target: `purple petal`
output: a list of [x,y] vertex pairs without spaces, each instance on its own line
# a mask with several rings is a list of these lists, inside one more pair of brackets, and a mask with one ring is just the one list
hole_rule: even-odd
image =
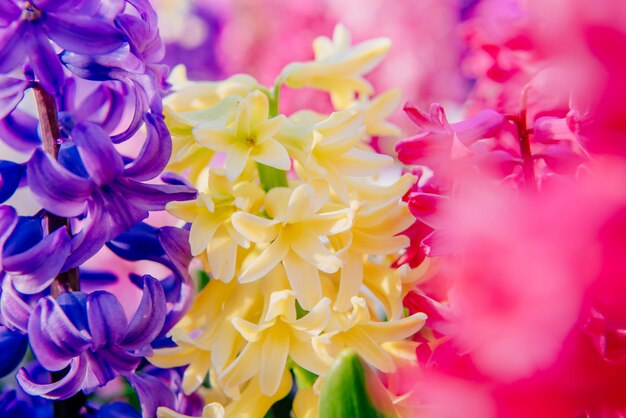
[[116,344],[124,337],[128,324],[123,308],[114,295],[110,293],[102,291],[97,291],[89,295],[87,302],[87,307],[89,327],[92,338],[93,344],[92,350],[96,350]]
[[171,408],[175,408],[175,396],[172,390],[168,387],[160,380],[153,376],[144,374],[142,375],[130,375],[128,378],[130,385],[134,387],[137,392],[141,406],[142,418],[152,418],[156,416],[156,409],[160,406]]
[[0,140],[15,150],[26,153],[31,153],[35,148],[39,146],[41,142],[38,135],[38,120],[29,114],[18,109],[11,114],[0,120]]
[[13,195],[19,186],[25,172],[25,166],[9,161],[0,161],[0,203],[3,203]]
[[32,310],[31,306],[23,300],[23,296],[15,290],[10,277],[5,277],[2,284],[2,293],[0,297],[0,311],[2,322],[7,328],[14,330],[18,330],[24,333],[27,332],[28,323]]
[[[91,16],[98,16],[108,20],[112,20],[119,14],[123,12],[125,5],[124,0],[84,0],[81,4],[81,12]],[[64,1],[62,0],[52,0],[55,1]]]
[[72,131],[72,137],[77,146],[85,167],[94,181],[101,186],[109,183],[123,172],[123,162],[121,157],[115,149],[111,140],[105,131],[97,125],[87,122],[77,125]]
[[[77,357],[91,345],[91,339],[87,333],[78,329],[58,303],[49,296],[40,300],[31,315],[28,326],[28,332],[32,350],[38,360],[46,369],[55,371],[64,369],[73,358]],[[81,306],[66,306],[66,309],[71,308],[75,310],[82,310]]]
[[53,12],[61,10],[66,10],[74,7],[81,3],[82,0],[38,0],[36,3],[38,8],[46,12]]
[[93,186],[91,182],[72,173],[53,160],[41,149],[37,149],[28,163],[27,174],[29,186],[38,202],[48,211],[59,216],[72,217],[80,215],[84,212],[87,206],[87,200],[92,192]]
[[141,416],[137,410],[131,405],[127,403],[119,402],[115,402],[110,404],[105,405],[99,409],[94,418],[140,418]]
[[116,184],[126,197],[130,203],[143,210],[152,211],[163,210],[166,204],[172,201],[193,200],[196,196],[196,191],[186,186],[155,184],[145,184],[129,179],[120,179]]
[[28,337],[21,333],[12,331],[3,326],[0,326],[0,377],[4,377],[16,368],[22,360],[26,352],[28,345]]
[[44,13],[44,24],[48,34],[51,39],[64,49],[78,53],[97,55],[111,52],[121,47],[124,43],[125,39],[121,31],[111,24],[103,20],[84,15],[73,13]]
[[118,376],[118,375],[106,358],[102,357],[103,350],[95,353],[87,349],[83,355],[89,366],[89,370],[81,388],[85,391],[90,392],[105,385],[114,378]]
[[[109,107],[112,94],[112,89],[108,86],[103,84],[99,86],[86,97],[80,101],[80,104],[76,103],[77,107],[73,112],[74,118],[79,122],[90,120],[93,121],[93,117],[99,113],[104,108]],[[67,91],[67,84],[66,89]]]
[[163,289],[159,281],[147,275],[144,276],[143,293],[141,301],[130,323],[126,336],[121,344],[122,347],[129,350],[136,350],[145,347],[157,337],[160,332],[164,322],[166,313],[166,301]]
[[26,25],[21,22],[19,22],[6,29],[1,31],[0,36],[0,44],[3,48],[0,48],[0,73],[6,74],[24,62],[26,55],[26,50],[23,46],[24,37],[26,32]]
[[81,231],[72,238],[71,252],[63,268],[65,270],[79,266],[98,252],[102,247],[110,238],[110,231],[112,228],[111,220],[104,212],[100,204],[93,203],[90,205],[89,216]]
[[124,171],[124,176],[143,181],[152,179],[161,173],[167,164],[171,155],[172,149],[172,143],[170,135],[162,117],[158,117],[147,112],[144,117],[146,124],[147,135],[142,148],[139,154],[132,163],[128,165]]
[[17,79],[12,77],[5,77],[0,82],[0,118],[3,118],[12,112],[24,97],[24,90],[30,87],[31,83],[30,81]]
[[19,18],[22,12],[20,8],[11,1],[5,1],[0,2],[0,28],[4,28],[10,25],[11,23]]
[[145,354],[145,350],[137,353],[130,353],[125,349],[116,345],[105,350],[101,350],[99,354],[106,363],[110,365],[116,374],[125,376],[136,370]]
[[[124,114],[124,111],[127,106],[126,99],[127,94],[125,87],[123,90],[119,91],[109,87],[108,92],[109,99],[108,104],[109,108],[104,117],[101,121],[100,125],[106,132],[111,133],[120,123]],[[119,142],[112,138],[112,139],[114,143]]]
[[4,245],[4,241],[10,234],[17,222],[17,213],[13,207],[5,205],[0,205],[0,258],[1,256],[1,251]]
[[31,29],[25,38],[28,54],[29,62],[41,84],[46,91],[55,96],[60,96],[65,77],[61,63],[45,33],[39,24],[31,24]]
[[133,118],[124,131],[113,136],[112,139],[114,143],[121,143],[131,138],[140,128],[143,122],[143,115],[145,110],[148,106],[148,101],[144,94],[143,94],[135,88],[133,84],[134,105],[134,109]]
[[54,400],[66,399],[74,395],[80,390],[88,370],[87,363],[82,357],[72,358],[70,364],[70,368],[67,374],[61,380],[47,384],[39,384],[33,381],[26,370],[23,368],[19,370],[16,376],[18,382],[24,391],[28,394]]
[[132,228],[139,222],[148,217],[148,211],[140,207],[133,202],[125,195],[126,191],[118,185],[119,182],[115,182],[113,185],[102,189],[98,195],[101,205],[106,212],[106,216],[110,219],[109,223],[110,229],[107,241]]
[[189,243],[189,231],[174,227],[167,226],[160,228],[157,232],[157,237],[163,248],[176,269],[176,273],[187,280],[192,280],[188,272],[189,266],[192,259],[190,246]]
[[49,286],[59,273],[66,260],[70,250],[70,239],[67,233],[67,229],[64,227],[55,231],[46,237],[33,247],[23,252],[7,257],[3,257],[3,265],[5,272],[11,276],[13,280],[15,288],[20,292],[26,294],[34,294],[42,291]]

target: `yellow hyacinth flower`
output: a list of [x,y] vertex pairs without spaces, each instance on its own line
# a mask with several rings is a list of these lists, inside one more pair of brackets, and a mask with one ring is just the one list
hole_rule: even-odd
[[207,169],[215,154],[213,150],[204,147],[197,143],[193,134],[193,128],[207,123],[224,124],[231,123],[235,116],[239,99],[235,96],[228,96],[216,105],[207,109],[185,112],[178,112],[166,105],[164,109],[165,121],[170,131],[172,139],[172,154],[167,169],[182,174],[187,172],[190,182],[195,183],[203,171]]
[[237,212],[232,217],[232,224],[241,235],[252,242],[259,244],[269,244],[265,250],[248,265],[239,276],[239,281],[245,283],[258,280],[280,263],[284,266],[290,283],[303,309],[310,309],[315,306],[322,296],[319,272],[334,273],[342,266],[341,260],[329,250],[323,241],[324,237],[340,233],[350,228],[352,221],[352,210],[348,208],[329,212],[319,213],[326,200],[319,197],[310,185],[302,184],[294,189],[282,188],[275,188],[269,191],[265,198],[265,209],[271,219],[266,218],[243,212]]
[[[150,360],[156,367],[185,367],[181,380],[184,394],[201,393],[207,405],[201,418],[264,417],[273,404],[298,387],[292,410],[297,418],[314,418],[319,414],[318,401],[333,362],[345,348],[352,348],[368,363],[383,372],[391,372],[411,354],[410,346],[400,354],[404,341],[422,328],[426,317],[420,313],[406,317],[402,298],[426,276],[424,269],[391,268],[410,241],[402,233],[414,220],[402,198],[416,180],[411,174],[400,175],[392,157],[377,153],[368,145],[374,137],[399,135],[399,128],[387,120],[401,102],[398,89],[375,96],[372,86],[363,78],[387,53],[390,44],[384,37],[353,45],[345,27],[338,25],[332,39],[321,37],[314,41],[315,61],[288,64],[271,90],[248,75],[237,75],[221,82],[187,81],[183,68],[175,69],[170,79],[174,93],[166,99],[165,117],[173,139],[173,152],[168,168],[188,178],[199,191],[195,201],[169,203],[166,210],[190,226],[189,241],[195,266],[201,266],[211,279],[195,297],[190,309],[168,334],[177,346],[155,350]],[[292,87],[313,87],[330,93],[336,111],[328,115],[301,108],[288,117],[278,114],[281,85]],[[164,418],[190,418],[167,408],[159,408],[158,416]],[[202,386],[209,375],[211,389]],[[223,158],[223,167],[215,167]]]
[[210,403],[203,408],[202,415],[199,417],[194,417],[176,412],[168,408],[162,407],[158,408],[157,413],[157,418],[225,418],[226,414],[224,407],[218,403]]
[[187,79],[186,70],[182,64],[174,67],[168,79],[169,83],[172,84],[172,94],[168,95],[164,100],[164,104],[172,109],[176,112],[184,112],[208,109],[218,104],[220,101],[229,96],[244,97],[249,93],[259,88],[260,84],[251,76],[244,74],[236,74],[225,80],[216,82],[198,81],[191,81]]
[[417,313],[409,317],[390,321],[375,321],[371,319],[370,311],[365,299],[354,296],[352,300],[352,311],[345,313],[334,311],[333,316],[325,333],[313,338],[314,348],[320,355],[335,358],[346,348],[352,348],[367,362],[383,372],[389,373],[396,370],[396,364],[391,356],[381,347],[382,343],[404,339],[414,334],[423,327],[427,316],[421,313]]
[[388,38],[379,38],[363,42],[357,45],[352,46],[350,33],[345,26],[340,24],[335,27],[332,40],[323,36],[315,39],[313,45],[315,56],[315,61],[293,63],[286,66],[281,75],[286,85],[294,88],[311,87],[329,92],[335,109],[344,109],[353,105],[355,100],[355,93],[370,96],[373,92],[373,86],[364,79],[363,75],[369,72],[381,62],[389,51],[391,44]]
[[250,93],[243,99],[239,101],[234,121],[230,124],[220,124],[210,123],[194,128],[193,132],[198,143],[212,150],[226,153],[225,168],[228,178],[233,180],[240,176],[249,160],[282,170],[288,170],[292,164],[289,155],[283,146],[273,138],[286,117],[282,115],[269,119],[269,104],[267,96],[263,93],[257,90]]
[[325,180],[333,190],[346,204],[349,200],[350,192],[345,183],[346,177],[364,177],[378,174],[387,167],[393,164],[393,159],[388,156],[376,153],[366,147],[362,141],[366,130],[363,124],[364,112],[356,108],[342,111],[335,112],[320,122],[313,124],[299,124],[292,122],[288,122],[285,127],[278,135],[281,142],[285,144],[296,161],[295,169],[301,177],[308,180]]
[[314,351],[310,342],[312,338],[322,332],[330,320],[330,301],[324,297],[302,318],[296,319],[296,299],[292,291],[286,290],[272,293],[267,313],[257,325],[240,318],[233,318],[233,325],[248,343],[238,356],[219,377],[220,384],[225,392],[235,398],[238,398],[238,387],[258,373],[261,392],[269,397],[278,390],[289,356],[301,366],[317,374],[321,374],[329,368],[330,364],[326,362]]
[[264,195],[262,188],[252,181],[229,182],[221,169],[211,169],[209,175],[208,188],[199,191],[196,201],[174,202],[169,203],[166,208],[168,212],[180,219],[191,223],[190,236],[191,251],[194,256],[206,251],[211,274],[217,279],[228,282],[233,278],[235,271],[237,251],[238,247],[248,248],[251,243],[232,226],[230,220],[232,215],[239,210],[257,212]]
[[400,89],[392,89],[375,97],[370,101],[363,102],[361,105],[365,112],[364,117],[364,124],[366,128],[366,133],[371,136],[388,136],[397,137],[401,136],[401,131],[399,127],[392,123],[386,120],[390,116],[399,108],[402,99],[402,95]]

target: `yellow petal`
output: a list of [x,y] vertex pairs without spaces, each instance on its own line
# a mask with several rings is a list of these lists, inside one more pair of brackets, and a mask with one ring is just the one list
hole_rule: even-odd
[[322,297],[322,292],[319,274],[318,270],[310,264],[301,259],[300,257],[291,251],[289,251],[283,258],[283,262],[289,281],[300,304],[305,310],[310,310],[317,304]]
[[302,226],[298,226],[297,228],[293,227],[289,231],[296,230],[291,234],[290,245],[293,251],[301,258],[325,273],[335,273],[342,265],[341,260],[330,252],[322,243],[317,235],[309,228]]
[[389,156],[369,151],[362,150],[357,148],[354,148],[344,154],[336,157],[333,161],[334,166],[343,176],[367,176],[377,174],[386,168],[393,164],[393,159]]
[[274,139],[268,139],[263,142],[256,144],[252,149],[250,156],[251,159],[265,165],[273,167],[282,170],[289,170],[291,166],[291,160],[285,148]]
[[[259,90],[255,90],[246,96],[246,104],[249,114],[249,126],[252,128],[257,126],[263,123],[268,119],[269,111],[269,106],[268,97]],[[249,130],[252,132],[252,129]]]
[[275,291],[271,293],[266,314],[265,313],[264,321],[270,321],[280,316],[284,317],[288,320],[295,320],[295,303],[296,299],[293,291],[289,290],[282,290],[280,291]]
[[295,396],[293,403],[293,413],[295,418],[318,418],[318,408],[319,398],[314,392],[313,388],[303,388],[299,389]]
[[211,274],[215,278],[228,283],[234,276],[237,254],[237,243],[232,239],[225,226],[221,226],[216,232],[213,238],[209,243],[208,247],[207,256]]
[[209,370],[211,364],[210,359],[210,352],[206,351],[201,351],[199,350],[193,358],[183,375],[182,387],[183,391],[186,395],[189,395],[199,388],[202,384]]
[[186,222],[193,222],[198,213],[200,209],[197,205],[195,201],[188,201],[186,202],[171,202],[166,205],[166,209],[169,213],[177,218],[182,220]]
[[288,323],[289,325],[296,330],[305,332],[312,336],[320,334],[325,329],[329,322],[331,317],[330,302],[330,298],[324,297],[304,316],[297,320]]
[[292,193],[291,189],[284,187],[277,187],[272,189],[266,194],[264,202],[266,211],[273,219],[283,221],[286,219],[287,209],[289,200]]
[[251,152],[251,147],[245,144],[239,143],[232,143],[226,152],[225,169],[228,178],[232,181],[238,178],[244,170]]
[[273,323],[263,323],[260,325],[255,324],[249,321],[245,320],[241,318],[232,318],[232,324],[237,331],[246,341],[251,342],[256,342],[260,340],[264,334],[265,330],[273,325]]
[[410,242],[408,238],[404,235],[396,236],[382,236],[368,233],[364,231],[355,231],[354,236],[352,250],[371,255],[383,255],[395,253],[408,246]]
[[348,311],[352,306],[351,297],[358,296],[363,280],[363,260],[361,256],[353,251],[348,251],[343,257],[344,264],[341,271],[339,289],[336,300],[335,299],[334,309],[338,311]]
[[251,264],[241,273],[238,279],[240,283],[248,283],[259,279],[267,274],[279,263],[285,258],[289,250],[289,246],[279,236],[272,244],[253,260]]
[[363,326],[363,330],[375,340],[381,342],[401,340],[413,335],[423,327],[427,317],[422,313],[417,313],[411,316],[397,320],[385,322],[370,322],[366,325]]
[[198,127],[193,129],[193,135],[195,139],[200,145],[218,152],[226,152],[235,139],[234,133],[232,129],[217,127]]
[[261,143],[269,139],[274,138],[275,134],[280,130],[281,126],[288,119],[283,115],[279,115],[275,117],[261,122],[254,127],[254,135],[257,139],[257,143]]
[[243,212],[237,212],[232,215],[231,222],[234,228],[247,239],[256,243],[263,243],[270,242],[275,239],[278,235],[280,228],[275,221],[247,213]]
[[239,399],[239,386],[247,381],[258,373],[260,367],[261,353],[261,342],[247,344],[235,360],[219,375],[218,380],[225,394],[232,398]]
[[324,356],[314,350],[311,342],[304,342],[294,338],[291,341],[290,356],[298,365],[311,372],[318,375],[324,375],[332,365],[332,358]]
[[263,343],[261,358],[261,363],[259,373],[259,381],[261,392],[268,396],[275,394],[279,387],[288,357],[290,340],[288,331],[282,324],[278,323],[268,330]]
[[318,204],[315,200],[315,193],[311,186],[307,184],[303,184],[294,189],[289,199],[286,216],[287,222],[292,223],[300,222],[309,218],[314,215]]
[[196,217],[191,226],[189,239],[191,248],[192,255],[197,255],[205,251],[209,243],[220,224],[207,212]]
[[153,356],[146,358],[154,365],[161,368],[170,368],[188,365],[192,356],[198,350],[194,347],[174,347],[170,348],[166,348],[155,350]]
[[337,234],[348,230],[351,228],[353,221],[353,211],[350,209],[343,209],[337,211],[327,212],[315,215],[306,225],[312,229],[318,236],[328,236]]
[[238,400],[229,404],[226,408],[226,414],[228,417],[247,418],[263,418],[273,404],[286,396],[292,388],[293,380],[290,372],[285,371],[283,375],[278,389],[274,395],[270,396],[263,395],[259,386],[259,377],[254,377],[246,387]]
[[397,367],[389,355],[360,327],[357,326],[342,334],[346,346],[353,348],[364,360],[383,372],[388,373],[394,372]]

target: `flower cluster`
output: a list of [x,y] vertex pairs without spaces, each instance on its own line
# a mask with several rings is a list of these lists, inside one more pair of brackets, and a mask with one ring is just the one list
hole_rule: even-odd
[[[81,392],[88,394],[121,375],[135,387],[144,406],[143,417],[154,415],[155,401],[145,394],[156,390],[174,397],[167,384],[147,374],[133,375],[156,338],[162,336],[188,304],[187,256],[176,248],[186,247],[186,235],[170,229],[157,230],[140,223],[153,211],[163,210],[168,201],[194,199],[196,191],[178,182],[156,182],[167,163],[173,146],[162,113],[162,95],[168,87],[166,82],[167,68],[159,63],[165,51],[156,25],[156,14],[147,0],[98,1],[94,0],[6,0],[0,7],[0,109],[0,140],[17,155],[16,161],[0,160],[0,252],[0,314],[2,377],[20,365],[29,345],[37,364],[28,370],[21,367],[16,377],[25,393],[59,401]],[[143,289],[140,305],[130,319],[115,295],[104,288],[121,278],[107,270],[93,271],[84,265],[107,245],[123,242],[150,230],[154,255],[135,249],[131,259],[151,258],[168,268],[172,277],[161,282],[148,275],[137,281]],[[15,404],[13,392],[7,392],[7,401],[0,406],[1,414],[12,413],[10,408],[28,408],[29,402]],[[116,408],[110,407],[98,417],[115,413]],[[96,291],[79,292],[81,285]],[[32,202],[25,206],[23,196]]]
[[[428,112],[408,103],[404,111],[419,128],[417,135],[397,142],[398,158],[422,176],[405,198],[418,221],[404,233],[411,237],[413,249],[397,262],[428,266],[428,279],[406,296],[405,305],[410,311],[427,313],[427,324],[415,337],[420,368],[408,368],[388,381],[392,391],[406,396],[398,407],[408,416],[418,411],[430,417],[458,416],[519,418],[528,417],[620,416],[624,414],[625,331],[623,268],[620,261],[624,247],[624,134],[622,101],[626,90],[620,74],[626,66],[618,52],[605,50],[607,44],[623,52],[626,38],[623,22],[609,14],[609,1],[596,4],[482,1],[464,26],[469,49],[465,65],[477,80],[463,109],[471,116],[457,123],[449,123],[442,105],[433,104]],[[564,47],[561,40],[566,38],[572,43]]]
[[[314,41],[315,60],[286,65],[271,90],[247,75],[235,75],[221,82],[194,82],[186,80],[181,69],[175,70],[171,79],[175,92],[165,100],[166,122],[173,136],[174,150],[168,167],[189,179],[199,191],[196,201],[168,203],[167,211],[190,225],[189,242],[192,253],[202,264],[211,279],[194,301],[192,308],[170,332],[176,347],[157,350],[149,361],[160,367],[186,366],[182,384],[186,395],[200,389],[209,375],[211,384],[204,416],[263,416],[273,403],[285,397],[293,386],[289,369],[314,375],[315,385],[299,378],[294,412],[301,417],[316,413],[318,392],[333,362],[346,347],[351,347],[368,363],[384,373],[396,370],[395,344],[414,334],[424,324],[424,314],[405,315],[401,300],[415,277],[408,268],[396,269],[390,266],[410,241],[400,233],[415,221],[402,198],[416,179],[410,174],[398,175],[391,157],[374,152],[368,143],[373,137],[398,135],[399,129],[385,120],[400,103],[399,91],[390,91],[377,96],[363,76],[381,62],[390,47],[388,39],[379,38],[352,45],[349,32],[341,25],[336,27],[332,38],[320,37]],[[305,108],[288,116],[279,113],[279,93],[283,87],[298,89],[306,87],[328,92],[335,112],[324,115]],[[180,416],[165,408],[159,416]]]

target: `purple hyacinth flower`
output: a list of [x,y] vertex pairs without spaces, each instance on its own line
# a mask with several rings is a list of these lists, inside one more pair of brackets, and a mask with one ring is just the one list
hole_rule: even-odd
[[105,384],[120,374],[134,382],[132,375],[143,357],[151,353],[150,344],[160,331],[165,318],[166,305],[164,292],[158,280],[144,275],[143,295],[138,308],[131,320],[127,320],[122,306],[112,293],[97,291],[88,295],[81,292],[66,293],[55,299],[51,297],[42,298],[33,311],[28,324],[28,332],[33,353],[43,367],[51,371],[68,370],[65,376],[56,382],[38,383],[24,368],[18,371],[17,380],[26,393],[50,399],[67,399],[82,390],[88,393]]
[[[54,418],[53,405],[51,401],[40,397],[34,397],[24,392],[13,379],[3,379],[3,384],[0,393],[0,417],[5,418]],[[50,382],[50,373],[42,368],[40,364],[36,361],[31,361],[24,366],[31,376],[35,376],[40,381]]]
[[0,119],[0,138],[5,144],[19,152],[30,153],[37,147],[41,145],[41,141],[38,132],[38,119],[23,111],[17,109],[5,117]]
[[118,143],[129,139],[140,126],[143,115],[149,108],[150,113],[158,114],[162,112],[161,96],[169,87],[167,81],[168,67],[160,62],[164,58],[165,48],[158,31],[157,16],[149,1],[145,0],[128,0],[130,10],[134,9],[132,13],[128,12],[118,14],[115,19],[116,24],[124,34],[128,42],[125,46],[107,54],[95,55],[69,51],[64,51],[61,55],[61,60],[68,69],[81,78],[100,81],[107,80],[120,80],[131,87],[135,110],[134,116],[127,130],[112,137],[114,142]]
[[0,271],[10,277],[14,286],[20,293],[29,294],[39,293],[48,287],[62,270],[70,251],[71,245],[70,238],[65,227],[61,228],[44,237],[43,223],[40,216],[19,217],[3,245],[1,251],[2,255]]
[[119,402],[114,402],[103,406],[97,410],[93,411],[89,411],[87,418],[140,418],[141,414],[131,405],[127,403]]
[[27,80],[23,80],[11,77],[0,78],[0,119],[4,118],[14,110],[24,97],[24,91],[29,88],[32,87],[33,83]]
[[13,195],[19,186],[25,173],[25,166],[9,161],[0,160],[0,204],[3,203]]
[[[175,200],[187,200],[195,198],[195,191],[183,186],[141,183],[138,179],[146,179],[154,173],[150,165],[142,162],[142,158],[152,158],[151,152],[144,152],[125,169],[123,160],[116,150],[107,134],[97,125],[90,123],[81,123],[72,130],[72,137],[77,153],[68,157],[74,163],[62,165],[52,159],[40,149],[36,150],[28,164],[27,173],[29,185],[39,203],[48,211],[62,217],[76,217],[88,212],[88,216],[81,230],[72,240],[72,251],[63,269],[76,267],[96,253],[105,243],[147,217],[149,211],[163,210],[166,203]],[[162,167],[160,155],[155,164]],[[65,160],[60,157],[60,163]]]
[[[178,228],[165,226],[159,229],[145,223],[141,222],[127,232],[121,234],[107,244],[108,248],[118,256],[130,261],[147,260],[157,262],[170,270],[173,273],[161,281],[169,308],[163,328],[154,345],[160,347],[169,343],[169,338],[165,337],[171,328],[181,319],[191,306],[194,294],[194,284],[188,272],[189,265],[192,259],[189,243],[189,232]],[[141,288],[142,281],[140,276],[131,274],[131,282]]]
[[22,64],[27,60],[43,87],[49,92],[56,95],[60,93],[64,78],[62,66],[50,41],[51,40],[63,49],[86,54],[105,54],[120,48],[126,41],[125,36],[112,22],[80,12],[80,0],[36,0],[24,2],[17,0],[4,0],[0,13],[0,43],[3,47],[0,51],[0,72],[5,74]]
[[77,124],[84,122],[91,122],[98,125],[109,134],[113,133],[121,122],[126,106],[125,100],[129,90],[126,85],[114,82],[107,82],[99,83],[94,89],[94,83],[70,76],[66,81],[62,94],[59,100],[58,117],[62,133],[65,138],[69,138],[72,130]]
[[22,360],[26,352],[28,345],[28,337],[22,333],[9,330],[9,329],[3,326],[0,326],[0,378],[6,376],[17,367]]

